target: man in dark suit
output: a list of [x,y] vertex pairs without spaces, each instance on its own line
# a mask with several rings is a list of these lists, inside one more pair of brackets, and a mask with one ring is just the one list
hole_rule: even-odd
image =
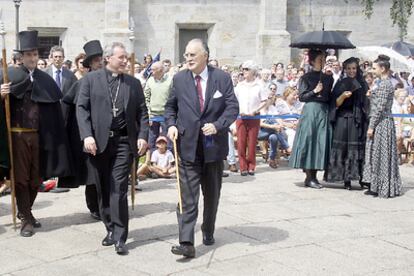
[[194,39],[188,43],[184,54],[188,69],[175,74],[171,93],[165,107],[165,115],[168,131],[168,135],[171,140],[178,139],[178,148],[180,177],[183,213],[181,214],[177,207],[177,215],[179,227],[179,245],[173,246],[171,250],[173,254],[180,255],[190,258],[195,257],[194,238],[194,230],[198,214],[198,203],[201,184],[204,200],[204,209],[202,229],[203,235],[203,244],[208,245],[215,244],[214,236],[215,223],[222,181],[223,162],[228,152],[228,127],[236,120],[239,110],[237,100],[234,93],[230,75],[219,69],[207,66],[209,52],[208,47],[201,39]]
[[63,66],[65,56],[64,55],[64,49],[59,46],[53,46],[50,51],[50,55],[52,58],[52,65],[45,69],[45,72],[49,74],[55,81],[58,86],[61,90],[64,96],[67,92],[77,80],[76,76],[69,70]]
[[128,233],[128,204],[127,200],[128,178],[133,158],[143,154],[146,150],[149,125],[147,110],[141,84],[137,79],[123,73],[127,64],[127,55],[124,44],[115,42],[105,48],[104,55],[107,64],[105,68],[88,73],[83,79],[81,86],[77,103],[77,119],[79,127],[80,136],[84,144],[85,151],[91,155],[90,161],[91,163],[90,174],[94,174],[95,182],[97,186],[101,219],[105,225],[107,234],[102,242],[103,246],[115,245],[115,251],[119,254],[128,254],[125,244]]
[[[51,76],[54,80],[64,96],[65,96],[67,92],[77,80],[74,74],[69,70],[63,66],[65,56],[63,47],[58,46],[53,46],[50,51],[50,55],[52,59],[52,65],[45,69],[45,72]],[[61,102],[61,107],[65,123],[67,119],[68,110],[69,108],[67,104]],[[55,187],[49,192],[59,193],[63,192],[67,192],[70,190],[67,188]]]

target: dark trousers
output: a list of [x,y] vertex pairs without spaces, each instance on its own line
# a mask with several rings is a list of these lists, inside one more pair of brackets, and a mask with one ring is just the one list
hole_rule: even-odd
[[[156,140],[160,135],[165,136],[167,135],[167,130],[165,122],[161,122],[153,121],[151,123],[149,134],[149,145],[151,152],[151,153],[156,150]],[[172,148],[172,142],[167,138],[168,142],[167,147],[170,151]]]
[[85,196],[87,207],[90,211],[91,212],[99,212],[99,203],[98,198],[96,185],[94,184],[89,184],[91,185],[86,185],[85,190]]
[[37,195],[38,189],[40,185],[39,166],[39,137],[37,132],[14,133],[12,135],[15,178],[16,198],[18,210],[21,215],[26,219],[30,219],[32,215],[31,210]]
[[95,179],[98,179],[96,186],[99,204],[101,218],[108,232],[112,232],[112,236],[115,241],[125,242],[128,235],[128,219],[129,221],[127,195],[128,187],[128,178],[131,168],[133,156],[130,147],[127,136],[117,137],[109,138],[108,144],[104,152],[91,158],[91,163],[94,168],[94,173],[97,174]]
[[205,163],[202,158],[197,158],[195,162],[190,162],[181,160],[179,163],[180,180],[183,210],[182,215],[177,205],[177,216],[179,227],[179,243],[188,242],[194,244],[194,231],[198,215],[198,205],[200,190],[200,184],[204,199],[204,209],[203,216],[202,231],[208,233],[213,234],[215,229],[215,224],[222,183],[223,161],[218,161],[209,163]]

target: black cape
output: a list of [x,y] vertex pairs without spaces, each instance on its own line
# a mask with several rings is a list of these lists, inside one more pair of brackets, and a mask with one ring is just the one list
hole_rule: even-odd
[[[71,156],[68,145],[68,139],[64,128],[64,124],[60,101],[63,95],[54,80],[46,73],[36,68],[33,73],[33,88],[31,94],[31,99],[39,105],[39,149],[40,155],[39,157],[40,175],[42,179],[47,179],[53,177],[58,177],[67,176],[72,174],[71,160]],[[28,70],[23,67],[9,67],[8,71],[10,81],[12,82],[10,96],[19,99],[23,99],[26,88],[30,85],[31,81]],[[2,72],[0,73],[2,83]]]
[[81,84],[82,78],[76,82],[71,87],[61,101],[67,106],[65,117],[65,123],[66,133],[68,137],[70,150],[72,154],[74,162],[73,166],[74,172],[72,176],[60,178],[59,183],[60,187],[72,188],[76,188],[80,186],[85,184],[87,185],[94,184],[92,180],[88,176],[88,159],[87,155],[83,150],[83,144],[80,137],[78,125],[76,117],[76,104]]
[[7,132],[5,115],[4,108],[4,103],[0,98],[0,181],[4,179],[8,175],[9,165],[9,154]]

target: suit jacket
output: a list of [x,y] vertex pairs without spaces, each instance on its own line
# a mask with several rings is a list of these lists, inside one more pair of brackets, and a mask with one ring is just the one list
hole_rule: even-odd
[[172,90],[165,107],[165,116],[167,127],[176,126],[179,133],[178,141],[180,157],[184,160],[194,162],[196,158],[197,148],[200,138],[202,140],[201,129],[205,123],[213,123],[218,131],[212,138],[213,142],[206,149],[206,143],[203,143],[204,149],[204,162],[211,162],[224,160],[228,153],[228,128],[237,118],[239,111],[239,107],[238,102],[234,93],[233,86],[230,75],[219,69],[208,66],[208,76],[203,113],[200,110],[200,105],[194,79],[191,70],[184,70],[178,73],[174,77]]
[[[80,137],[83,140],[90,136],[94,137],[98,149],[96,153],[102,153],[105,149],[107,145],[109,137],[109,133],[112,121],[112,110],[106,73],[104,69],[88,73],[81,81],[79,94],[76,106],[76,114],[79,127]],[[137,139],[142,139],[147,140],[149,128],[149,124],[148,113],[143,92],[142,87],[139,81],[133,77],[122,73],[119,93],[124,93],[124,100],[125,116],[130,146],[135,156],[137,155]]]
[[[61,90],[63,95],[66,95],[67,92],[71,87],[77,80],[76,76],[69,70],[63,67],[61,68],[62,72],[62,86]],[[45,69],[45,72],[49,74],[53,79],[55,79],[55,75],[54,77],[53,72],[52,66],[50,66]]]
[[[62,81],[61,90],[62,93],[64,97],[66,94],[72,86],[77,80],[76,76],[69,70],[63,67],[61,68],[62,72],[62,78],[61,83]],[[65,123],[67,119],[68,109],[69,108],[65,103],[61,103],[63,116]],[[53,75],[53,71],[52,66],[50,66],[45,69],[45,72],[48,74],[55,80],[55,76]]]

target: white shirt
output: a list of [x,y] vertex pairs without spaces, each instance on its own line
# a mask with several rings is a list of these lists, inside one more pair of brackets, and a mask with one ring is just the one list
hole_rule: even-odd
[[159,150],[155,150],[152,154],[151,157],[151,162],[163,168],[168,168],[171,163],[174,162],[174,157],[172,153],[168,150],[164,153],[160,153]]
[[[205,101],[206,97],[205,98],[206,92],[207,83],[208,77],[208,66],[205,66],[204,70],[199,74],[200,78],[201,77],[200,81],[202,89],[202,93],[204,101]],[[198,75],[192,72],[194,80],[194,81],[197,88],[197,82],[195,78]]]
[[33,76],[34,70],[29,70],[29,76],[32,83],[33,81]]
[[[57,73],[56,73],[58,69],[53,65],[52,64],[52,67],[53,77],[56,82],[56,77]],[[60,71],[59,75],[60,79],[60,83],[62,86],[62,75],[63,67],[59,69]]]
[[251,114],[257,111],[262,102],[267,100],[267,94],[262,84],[258,80],[254,80],[253,82],[242,81],[237,85],[235,89],[235,93],[239,103],[239,107],[240,113],[247,114]]

